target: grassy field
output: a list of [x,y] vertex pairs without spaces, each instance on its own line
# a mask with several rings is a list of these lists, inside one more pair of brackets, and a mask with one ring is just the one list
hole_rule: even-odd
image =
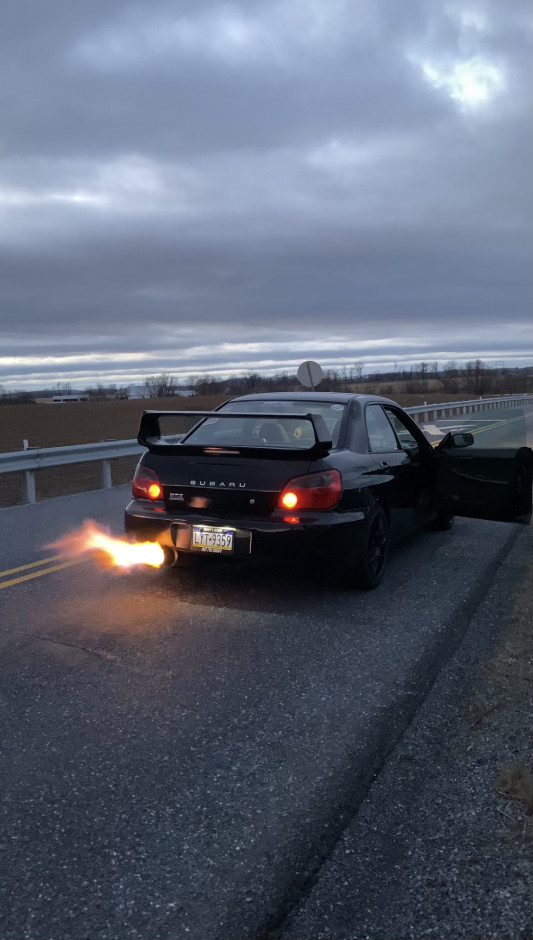
[[[210,410],[229,396],[79,402],[55,404],[50,403],[17,405],[7,404],[0,406],[0,452],[23,450],[23,440],[27,441],[30,448],[63,446],[103,441],[132,439],[136,437],[141,415],[144,409],[165,410]],[[92,463],[67,467],[52,468],[36,472],[36,491],[38,500],[60,495],[100,488],[99,465]],[[23,501],[23,474],[0,474],[0,507],[17,505]],[[466,396],[455,395],[446,396],[439,392],[428,392],[424,395],[396,393],[389,386],[381,393],[395,399],[404,407],[435,401],[460,400]],[[136,458],[121,458],[112,462],[112,476],[114,485],[131,481],[136,462]]]

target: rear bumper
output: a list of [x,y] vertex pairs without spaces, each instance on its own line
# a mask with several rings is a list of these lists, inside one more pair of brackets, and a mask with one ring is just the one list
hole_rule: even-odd
[[231,528],[235,530],[234,552],[230,555],[221,552],[223,558],[270,557],[293,559],[310,555],[333,561],[344,558],[350,561],[358,556],[365,524],[366,510],[347,512],[301,513],[297,518],[281,512],[274,514],[267,521],[251,518],[222,518],[196,514],[171,514],[146,500],[133,499],[125,509],[125,529],[127,534],[139,540],[157,541],[164,546],[175,548],[179,551],[196,555],[204,553],[191,550],[192,525],[201,525]]

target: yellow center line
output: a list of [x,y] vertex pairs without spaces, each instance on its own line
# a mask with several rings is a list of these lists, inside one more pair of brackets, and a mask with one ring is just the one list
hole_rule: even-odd
[[64,556],[59,555],[55,555],[34,562],[10,569],[5,570],[0,572],[0,579],[8,575],[16,573],[20,571],[26,570],[60,560]]
[[472,434],[478,434],[485,431],[500,427],[505,424],[507,424],[522,420],[526,417],[530,417],[533,413],[531,412],[517,416],[513,418],[496,420],[491,424],[481,428],[476,429],[471,431]]
[[492,424],[479,428],[470,430],[472,434],[477,434],[488,430],[492,430],[498,428],[507,423],[511,423],[513,421],[518,419],[515,418],[513,419],[495,420]]
[[[524,414],[508,419],[507,418],[495,419],[492,423],[481,428],[473,429],[469,432],[474,435],[501,427],[502,425],[512,423],[516,421],[522,420],[527,417],[532,417],[533,412],[525,412]],[[431,443],[434,448],[439,445],[440,441],[432,441]],[[443,438],[447,432],[445,429],[439,429]]]
[[50,573],[74,566],[88,560],[87,557],[83,557],[67,561],[60,564],[51,566],[43,570],[31,572],[16,578],[11,579],[0,583],[0,590],[11,586],[43,576]]

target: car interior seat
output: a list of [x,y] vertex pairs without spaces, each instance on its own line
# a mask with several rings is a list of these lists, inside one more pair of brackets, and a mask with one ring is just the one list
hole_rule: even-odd
[[286,430],[280,423],[272,421],[267,421],[259,427],[258,437],[270,444],[285,444],[289,442],[289,437]]

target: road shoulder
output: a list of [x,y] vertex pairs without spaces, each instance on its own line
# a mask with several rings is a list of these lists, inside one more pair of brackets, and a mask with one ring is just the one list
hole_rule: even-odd
[[280,935],[287,940],[303,938],[412,938],[433,937],[439,940],[530,938],[533,919],[533,832],[531,726],[533,720],[531,634],[533,599],[532,531],[526,528],[499,569],[493,583],[472,618],[466,637],[450,660],[328,860],[323,864],[305,898],[288,918]]

